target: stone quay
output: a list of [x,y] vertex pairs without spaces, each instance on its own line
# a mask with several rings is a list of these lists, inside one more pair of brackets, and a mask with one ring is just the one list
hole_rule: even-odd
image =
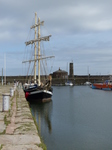
[[0,150],[41,150],[46,149],[46,147],[42,142],[40,136],[38,132],[37,125],[31,113],[31,111],[28,103],[25,98],[24,93],[22,89],[22,87],[18,87],[14,88],[14,94],[9,96],[9,99],[6,101],[9,101],[9,110],[6,110],[2,108],[6,106],[3,103],[5,93],[10,93],[11,85],[2,85],[4,86],[0,86]]

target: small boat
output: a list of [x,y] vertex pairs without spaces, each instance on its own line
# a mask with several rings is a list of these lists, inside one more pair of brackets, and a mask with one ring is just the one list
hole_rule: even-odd
[[[43,41],[49,41],[49,39],[51,36],[51,35],[43,37],[40,37],[40,25],[43,25],[44,23],[44,21],[40,22],[40,18],[38,18],[38,24],[37,21],[37,13],[35,13],[35,24],[30,28],[35,30],[35,38],[36,39],[25,42],[26,46],[32,44],[30,45],[34,44],[34,52],[32,56],[34,57],[34,59],[23,61],[23,63],[29,62],[29,63],[33,62],[34,74],[33,83],[31,84],[25,84],[24,88],[25,96],[28,102],[29,100],[30,104],[32,102],[45,102],[50,101],[53,94],[53,88],[51,87],[51,83],[52,77],[50,75],[45,79],[44,84],[40,79],[40,71],[42,68],[40,67],[42,67],[40,63],[42,62],[39,61],[46,60],[44,59],[55,57],[53,56],[46,57],[41,54],[40,47],[40,42]],[[36,78],[36,64],[38,60],[38,81]],[[37,41],[38,43],[38,54],[37,51]],[[38,29],[38,37],[37,34],[37,27]],[[44,68],[45,70],[45,66],[43,66]],[[41,63],[43,64],[43,62]]]
[[69,86],[73,86],[73,83],[70,81],[68,81],[64,83],[66,84],[64,85]]
[[105,82],[95,83],[92,84],[92,89],[96,89],[107,90],[109,91],[112,90],[112,80],[106,80]]
[[85,85],[91,85],[91,82],[86,81],[84,84]]

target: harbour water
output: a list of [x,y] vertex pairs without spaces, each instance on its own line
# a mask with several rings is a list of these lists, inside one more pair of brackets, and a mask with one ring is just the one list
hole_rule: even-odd
[[76,86],[72,87],[62,86],[56,86],[52,88],[54,92],[53,94],[52,101],[48,103],[42,104],[35,104],[31,105],[32,114],[34,115],[37,121],[39,127],[39,131],[43,140],[47,147],[47,150],[101,150],[111,150],[112,148],[112,91],[94,90],[87,86]]

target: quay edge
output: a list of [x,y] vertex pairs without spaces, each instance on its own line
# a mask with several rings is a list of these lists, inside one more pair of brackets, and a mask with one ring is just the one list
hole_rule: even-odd
[[29,105],[24,96],[24,92],[23,92],[22,88],[17,88],[13,97],[10,97],[10,108],[8,112],[3,112],[2,109],[2,93],[9,92],[10,90],[11,85],[8,85],[4,86],[0,86],[0,149],[3,150],[19,150],[21,149],[26,150],[30,149],[35,150],[46,150],[46,147],[44,143],[42,143],[41,139],[36,126],[37,126],[36,122],[33,117],[31,113],[31,111]]

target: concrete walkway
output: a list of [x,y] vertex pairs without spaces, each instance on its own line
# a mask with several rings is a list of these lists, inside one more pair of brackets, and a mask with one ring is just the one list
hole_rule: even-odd
[[13,98],[13,102],[12,111],[13,113],[11,117],[11,123],[7,126],[6,130],[6,134],[14,134],[14,130],[16,129],[15,121],[16,113],[16,97]]
[[[29,106],[25,98],[24,97],[24,91],[23,93],[22,89],[19,89],[17,90],[16,90],[15,94],[16,95],[11,98],[10,99],[10,107],[11,109],[7,112],[2,112],[2,94],[0,94],[0,150],[41,150],[43,149],[39,146],[42,145],[37,129],[31,114]],[[0,87],[0,92],[8,92],[10,91],[10,87],[8,86],[4,86],[6,87]]]

